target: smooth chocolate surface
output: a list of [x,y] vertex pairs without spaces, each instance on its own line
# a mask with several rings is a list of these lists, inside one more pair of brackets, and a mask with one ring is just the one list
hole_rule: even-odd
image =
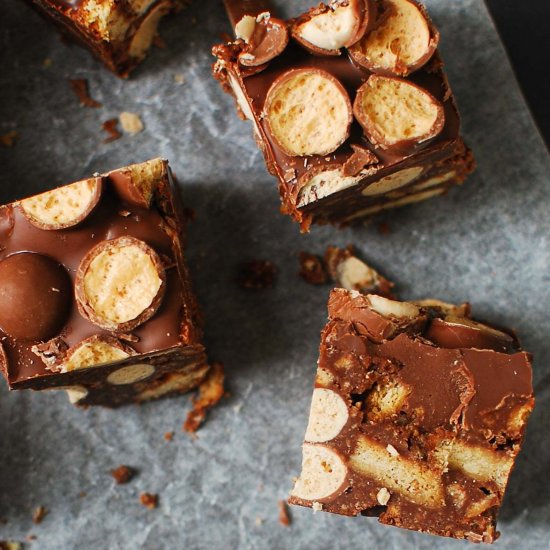
[[[0,207],[0,271],[10,275],[2,280],[1,297],[0,333],[5,357],[6,376],[11,387],[38,387],[68,385],[94,377],[94,368],[59,374],[56,367],[46,363],[36,351],[37,346],[49,353],[62,353],[93,336],[117,337],[133,350],[133,356],[116,365],[146,362],[144,358],[170,352],[181,358],[180,367],[195,360],[200,366],[204,361],[198,308],[190,287],[189,276],[183,258],[184,221],[166,160],[164,176],[156,184],[150,208],[137,205],[135,190],[131,191],[131,179],[127,168],[116,170],[104,176],[103,194],[97,207],[78,225],[67,229],[43,230],[30,223],[17,202]],[[122,236],[131,237],[144,242],[156,252],[165,266],[166,288],[159,306],[154,315],[127,334],[104,330],[79,313],[73,289],[78,268],[88,252],[99,244]],[[12,267],[14,262],[21,263],[22,258],[33,258],[32,266],[18,286]],[[49,272],[34,267],[38,260],[48,266]],[[161,358],[152,363],[174,363],[171,357]],[[102,368],[99,376],[103,377],[114,369]],[[55,285],[61,292],[48,290]],[[67,277],[65,284],[59,272]]]
[[[430,327],[437,322],[440,332],[455,333],[452,324],[440,322],[447,316],[443,310],[419,308],[417,315],[403,316],[402,303],[391,301],[380,302],[378,298],[337,289],[330,294],[329,321],[322,334],[317,375],[305,445],[303,470],[291,494],[290,502],[340,514],[377,516],[380,522],[409,529],[478,542],[492,542],[497,538],[496,519],[516,456],[520,450],[528,417],[534,405],[530,356],[515,344],[496,352],[493,340],[476,341],[478,348],[445,343],[445,338],[430,339]],[[386,327],[394,326],[393,332],[380,331],[380,305],[386,308]]]
[[[247,118],[253,118],[256,139],[264,155],[268,170],[278,178],[283,211],[291,215],[307,229],[310,223],[347,223],[390,205],[392,197],[384,193],[363,196],[362,192],[370,185],[409,167],[422,167],[422,172],[409,183],[416,184],[446,172],[436,170],[443,163],[451,164],[455,173],[440,190],[444,193],[453,183],[461,183],[474,166],[471,154],[460,137],[460,119],[454,99],[446,78],[441,60],[437,52],[406,79],[429,93],[442,104],[445,121],[443,128],[431,139],[409,144],[405,150],[398,148],[383,148],[369,141],[359,123],[354,118],[348,139],[332,153],[325,155],[293,156],[285,153],[272,136],[264,111],[266,97],[273,83],[288,71],[303,68],[316,68],[327,72],[343,84],[353,104],[358,88],[374,73],[352,61],[345,48],[336,56],[316,56],[298,43],[291,41],[282,54],[275,58],[260,71],[251,72],[241,65],[238,60],[243,47],[239,42],[216,46],[213,51],[218,60],[213,72],[228,92],[235,94],[240,111]],[[377,162],[369,161],[362,171],[358,171],[353,182],[348,173],[350,162],[358,146],[373,154]],[[332,170],[340,182],[327,192],[331,184],[323,180],[324,189],[305,191],[313,177]],[[372,206],[373,212],[366,210]]]

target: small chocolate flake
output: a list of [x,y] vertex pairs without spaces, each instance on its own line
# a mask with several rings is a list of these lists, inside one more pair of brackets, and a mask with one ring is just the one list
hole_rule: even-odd
[[18,136],[18,132],[16,130],[12,130],[4,134],[0,135],[0,143],[3,147],[10,148],[14,146]]
[[102,107],[102,104],[91,98],[89,94],[88,82],[87,79],[70,79],[69,81],[72,89],[79,101],[82,106],[93,108],[98,108]]
[[289,512],[287,503],[283,500],[279,500],[278,502],[279,510],[279,522],[282,526],[289,527],[291,523],[291,518]]
[[238,277],[238,283],[244,288],[262,289],[273,287],[275,279],[276,269],[272,262],[264,260],[254,260],[252,261],[241,264]]
[[171,441],[173,440],[174,436],[174,431],[167,431],[169,432],[165,432],[164,437],[165,440],[170,442]]
[[122,135],[117,128],[118,120],[117,118],[109,119],[102,123],[102,127],[104,131],[111,135],[103,140],[103,143],[109,143],[118,139],[122,136]]
[[39,506],[34,510],[32,518],[33,523],[38,524],[40,524],[48,513],[48,511],[46,507],[42,506]]
[[321,259],[317,256],[301,250],[299,254],[300,269],[299,274],[302,279],[308,283],[314,285],[321,285],[327,283],[328,277],[324,264]]
[[111,474],[117,484],[125,484],[132,480],[136,474],[136,470],[128,466],[124,465],[120,465],[120,466],[112,470]]
[[158,502],[159,498],[157,494],[153,494],[145,492],[140,495],[140,503],[144,506],[150,509],[154,509],[158,507]]

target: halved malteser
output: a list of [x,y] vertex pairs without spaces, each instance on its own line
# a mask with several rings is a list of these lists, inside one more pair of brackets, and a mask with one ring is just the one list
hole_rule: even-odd
[[82,260],[77,272],[75,287],[75,293],[79,310],[82,315],[98,326],[106,330],[124,332],[132,330],[149,319],[157,310],[162,300],[165,289],[165,272],[161,260],[155,251],[143,241],[129,236],[125,236],[99,243]]
[[314,68],[302,68],[288,71],[275,80],[268,92],[264,109],[265,120],[272,136],[283,151],[291,156],[325,155],[334,151],[348,138],[352,117],[352,109],[348,94],[339,81],[326,71]]
[[112,363],[128,358],[136,353],[131,347],[121,342],[117,339],[106,335],[94,335],[82,341],[69,349],[66,354],[64,361],[57,367],[61,372],[65,372]]
[[99,202],[102,194],[103,177],[94,177],[55,189],[23,200],[18,203],[21,210],[30,223],[43,230],[59,230],[74,226],[80,223],[89,215]]
[[514,338],[508,334],[481,323],[463,317],[452,315],[448,315],[443,319],[437,318],[433,320],[426,334],[427,338],[439,346],[450,349],[461,348],[487,349],[505,353],[516,351],[518,347]]
[[288,44],[289,36],[287,25],[284,21],[273,17],[267,12],[259,14],[257,17],[246,15],[235,25],[235,34],[237,38],[243,40],[246,46],[240,54],[238,58],[241,65],[252,67],[258,67],[270,61],[282,53]]
[[332,0],[329,5],[321,4],[296,19],[292,24],[291,31],[293,38],[313,54],[322,55],[340,55],[342,48],[351,46],[362,38],[372,17],[372,9],[370,0]]
[[368,139],[374,144],[384,148],[405,148],[428,140],[438,135],[444,127],[445,119],[444,110],[442,104],[423,88],[400,78],[371,75],[365,83],[359,88],[354,104],[354,115],[363,128]]
[[401,76],[406,76],[423,66],[432,56],[436,49],[439,41],[439,34],[433,26],[424,11],[413,0],[383,0],[385,11],[375,28],[349,49],[350,54],[355,62],[376,73]]
[[119,196],[130,204],[145,208],[149,208],[153,199],[154,194],[160,182],[166,178],[167,166],[167,161],[161,158],[157,158],[148,161],[132,165],[112,171],[107,174],[111,183],[113,184]]

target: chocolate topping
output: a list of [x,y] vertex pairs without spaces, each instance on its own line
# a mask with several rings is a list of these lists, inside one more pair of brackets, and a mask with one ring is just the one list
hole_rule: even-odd
[[67,319],[72,301],[72,287],[70,278],[66,270],[58,262],[47,256],[35,253],[21,252],[7,257],[0,261],[0,328],[12,337],[26,341],[44,341],[55,335]]

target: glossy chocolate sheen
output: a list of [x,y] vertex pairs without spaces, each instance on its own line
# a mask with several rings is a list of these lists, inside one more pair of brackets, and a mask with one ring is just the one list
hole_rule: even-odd
[[[78,226],[64,230],[44,231],[30,224],[16,203],[0,208],[0,261],[9,256],[23,251],[44,254],[64,266],[74,285],[75,275],[81,260],[92,247],[104,240],[129,235],[144,241],[157,251],[170,267],[166,270],[167,286],[163,301],[155,315],[148,321],[135,329],[133,333],[139,340],[130,344],[140,354],[167,349],[184,343],[181,332],[184,318],[184,310],[190,306],[184,299],[188,290],[183,287],[178,272],[178,251],[173,239],[166,232],[166,225],[171,219],[155,205],[150,209],[141,208],[122,200],[115,192],[108,180],[97,208]],[[30,350],[38,341],[21,341],[1,332],[5,337],[2,342],[8,361],[8,381],[13,386],[35,376],[53,376],[40,358]],[[95,334],[109,334],[81,316],[73,296],[68,319],[58,334],[70,347]],[[173,217],[171,223],[179,225]]]
[[[381,165],[386,166],[395,164],[414,154],[429,149],[430,153],[435,149],[441,149],[459,139],[460,123],[458,113],[452,100],[444,101],[445,111],[445,125],[442,131],[434,140],[420,145],[414,150],[404,153],[375,147],[363,138],[363,130],[355,119],[351,128],[350,138],[338,149],[329,155],[319,156],[298,157],[286,155],[276,144],[270,135],[264,121],[261,125],[282,175],[286,170],[295,169],[297,179],[315,167],[344,163],[353,152],[350,145],[354,143],[366,146],[378,157]],[[349,94],[352,104],[357,90],[371,73],[366,69],[358,67],[344,54],[334,57],[322,57],[312,55],[296,44],[290,43],[284,53],[273,61],[263,72],[243,78],[246,91],[252,103],[254,113],[260,118],[262,113],[266,96],[273,82],[287,70],[312,67],[327,71],[341,82]],[[431,74],[424,68],[410,76],[409,80],[429,91],[436,99],[443,101],[446,90],[441,68]]]
[[[403,324],[392,336],[380,340],[379,336],[379,320],[372,316],[372,325],[365,329],[357,327],[371,324],[370,318],[363,311],[369,307],[368,297],[338,288],[332,292],[329,303],[329,322],[322,333],[316,388],[336,393],[347,408],[347,419],[337,434],[317,444],[336,452],[347,469],[343,484],[335,491],[317,500],[324,511],[353,516],[359,514],[378,517],[381,523],[475,542],[493,542],[499,536],[494,526],[515,457],[520,450],[528,417],[533,407],[531,356],[517,347],[496,351],[492,349],[470,349],[465,342],[464,347],[443,348],[429,338],[430,322],[424,322],[427,317],[445,314],[420,308],[420,319],[409,319],[409,329]],[[383,453],[380,474],[370,474],[356,465],[358,442],[365,442]],[[403,397],[381,398],[377,388],[401,388]],[[418,473],[418,484],[399,478],[400,467]],[[291,493],[290,503],[314,507],[315,503]],[[422,494],[440,494],[439,501],[422,502]],[[438,326],[438,340],[442,331],[455,331],[449,323]],[[316,425],[322,425],[323,411],[317,412]],[[383,487],[389,499],[380,502],[380,492]],[[390,411],[383,410],[381,402],[390,406]],[[384,481],[384,476],[394,476],[393,481]],[[449,453],[448,464],[442,457]]]

